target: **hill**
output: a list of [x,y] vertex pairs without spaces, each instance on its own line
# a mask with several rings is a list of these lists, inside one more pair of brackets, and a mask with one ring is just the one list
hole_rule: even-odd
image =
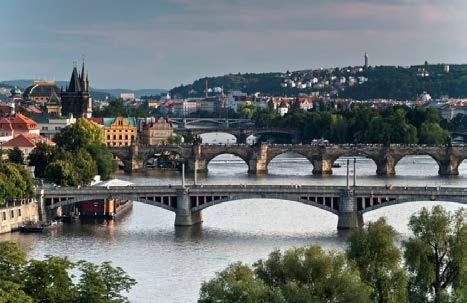
[[306,70],[282,73],[264,73],[230,74],[222,76],[201,78],[188,85],[175,87],[170,91],[171,95],[184,98],[189,97],[199,97],[204,95],[207,80],[209,88],[223,87],[225,92],[232,90],[239,90],[249,94],[259,92],[265,95],[286,96],[297,96],[301,94],[315,94],[337,96],[345,98],[364,99],[386,98],[402,100],[415,98],[424,92],[428,92],[435,98],[446,96],[457,98],[467,98],[467,65],[449,65],[449,71],[445,71],[445,66],[441,64],[426,64],[407,67],[391,66],[378,66],[366,68],[360,67],[345,67],[325,69]]
[[97,89],[96,87],[96,90],[100,90],[99,91],[108,93],[116,97],[117,97],[122,93],[134,93],[136,98],[139,98],[143,96],[154,96],[159,95],[168,91],[167,89],[123,89],[119,88],[113,89]]
[[[90,90],[91,96],[96,100],[103,100],[107,97],[108,98],[114,98],[118,97],[122,93],[127,92],[134,93],[137,98],[142,96],[159,95],[167,91],[166,89],[138,89],[134,90],[130,89],[123,89],[119,88],[113,89],[107,89],[95,88],[91,87]],[[22,90],[23,90],[32,84],[34,80],[28,79],[21,79],[17,80],[9,80],[0,82],[0,86],[8,87],[12,87],[16,86]],[[66,88],[69,82],[67,81],[55,81],[56,85],[60,87]]]

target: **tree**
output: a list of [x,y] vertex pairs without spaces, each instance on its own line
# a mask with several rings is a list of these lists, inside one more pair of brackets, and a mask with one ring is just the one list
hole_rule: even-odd
[[256,276],[263,280],[269,287],[278,287],[287,302],[369,302],[370,288],[361,281],[358,271],[352,264],[347,261],[345,255],[336,253],[325,253],[319,246],[312,246],[304,248],[297,248],[289,250],[282,254],[279,250],[272,252],[267,260],[260,260],[254,264]]
[[48,165],[53,159],[55,151],[55,147],[44,143],[38,143],[34,149],[31,152],[28,157],[30,166],[34,166],[34,174],[36,178],[44,178],[45,174],[45,170]]
[[364,229],[356,229],[349,235],[347,252],[346,253],[349,259],[354,261],[358,267],[361,275],[362,280],[372,287],[372,291],[371,297],[372,301],[378,303],[388,303],[407,302],[407,278],[404,269],[400,266],[401,254],[399,250],[395,245],[395,232],[393,228],[387,224],[385,219],[381,218],[375,222],[370,222]]
[[33,187],[33,183],[31,175],[23,167],[16,164],[10,163],[4,163],[0,162],[0,204],[6,199],[14,200],[20,198],[29,198],[33,196],[34,192]]
[[24,153],[17,147],[12,148],[14,149],[9,149],[8,152],[8,158],[10,162],[22,165],[24,164]]
[[77,174],[79,182],[84,185],[89,183],[93,180],[94,176],[98,174],[97,166],[95,161],[89,153],[83,149],[79,149],[76,153],[70,160]]
[[87,149],[89,153],[95,161],[97,167],[97,171],[99,175],[100,175],[102,179],[108,179],[118,166],[115,160],[114,162],[113,156],[106,148],[103,144],[90,144]]
[[213,303],[217,302],[242,303],[252,303],[261,302],[265,303],[270,302],[285,302],[282,296],[278,290],[271,290],[265,285],[263,281],[255,276],[252,269],[248,266],[238,262],[230,265],[227,268],[220,272],[216,273],[216,277],[209,281],[202,284],[200,294],[199,303]]
[[72,280],[68,272],[74,268],[74,263],[70,261],[66,258],[47,256],[45,260],[31,260],[24,269],[24,288],[27,294],[36,302],[54,302],[73,303],[76,297],[76,291]]
[[11,281],[17,283],[21,281],[20,272],[21,267],[26,263],[26,255],[22,249],[14,242],[5,241],[0,243],[0,280],[5,281]]
[[462,295],[463,279],[462,275],[463,253],[463,238],[462,231],[464,227],[463,218],[463,210],[461,209],[453,214],[448,212],[441,206],[437,205],[430,210],[424,208],[418,213],[412,216],[409,223],[409,226],[414,235],[403,243],[405,249],[404,254],[406,262],[406,266],[409,273],[409,298],[410,302],[432,302],[436,303],[447,302],[455,302],[455,300],[462,300]]
[[108,302],[123,303],[128,302],[128,299],[121,294],[123,291],[128,292],[136,283],[136,281],[130,277],[119,267],[113,268],[110,262],[104,262],[99,266],[82,260],[79,264],[82,274],[78,283],[79,301],[85,303],[93,303]]
[[182,142],[182,137],[178,135],[174,135],[170,137],[169,137],[167,141],[168,144],[173,144],[180,145]]
[[340,303],[353,302],[369,303],[370,288],[361,281],[357,269],[347,259],[344,254],[332,253],[326,253],[316,245],[304,248],[295,248],[282,253],[276,250],[270,254],[268,259],[260,260],[253,265],[254,272],[247,266],[238,263],[232,265],[207,283],[203,283],[199,302],[207,303],[214,302],[332,302]]
[[79,177],[76,172],[72,165],[69,161],[65,160],[56,160],[48,165],[45,171],[45,178],[50,181],[55,183],[55,184],[67,186],[75,186],[79,184]]
[[[128,292],[137,282],[129,276],[119,267],[113,268],[109,262],[104,262],[99,266],[85,261],[71,262],[66,258],[46,256],[45,260],[34,260],[26,261],[26,253],[14,242],[0,242],[0,303],[26,303],[39,302],[62,303],[119,303],[128,302],[128,299],[121,293]],[[76,281],[75,276],[71,272],[76,273],[80,278]]]
[[449,140],[450,136],[448,131],[442,128],[441,127],[438,123],[422,123],[420,129],[420,140],[422,143],[429,144],[444,144]]
[[81,148],[85,148],[92,144],[102,144],[103,140],[103,132],[101,128],[97,124],[93,122],[83,118],[79,118],[76,123],[68,126],[63,129],[55,135],[54,142],[61,148],[68,150],[73,151],[77,150]]

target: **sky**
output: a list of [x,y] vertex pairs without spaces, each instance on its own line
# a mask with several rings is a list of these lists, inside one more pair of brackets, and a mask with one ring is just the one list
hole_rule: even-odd
[[73,61],[81,62],[84,55],[88,67],[91,86],[101,88],[170,88],[182,84],[188,84],[200,77],[249,72],[270,72],[363,64],[364,51],[368,52],[371,65],[404,65],[422,64],[426,60],[431,63],[467,63],[467,0],[461,0],[73,0],[0,0],[0,80],[25,79],[40,79],[65,80],[70,78]]

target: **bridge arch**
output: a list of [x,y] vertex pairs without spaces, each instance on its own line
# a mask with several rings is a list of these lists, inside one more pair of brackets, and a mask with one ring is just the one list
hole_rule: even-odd
[[[333,173],[334,175],[337,169],[337,175],[346,175],[346,171],[347,159],[349,160],[350,170],[354,171],[353,170],[353,158],[356,158],[357,162],[356,167],[357,165],[357,174],[362,176],[362,160],[369,160],[368,163],[364,163],[363,169],[374,172],[369,174],[373,175],[377,170],[377,160],[374,155],[368,153],[362,152],[347,152],[341,154],[337,157],[333,157],[331,160],[331,165],[333,168]],[[339,172],[339,167],[341,169]]]
[[[150,151],[145,153],[142,157],[142,168],[154,168],[158,167],[158,163],[156,163],[157,159],[160,158],[166,159],[163,161],[168,163],[168,164],[159,163],[159,165],[163,165],[172,168],[177,168],[177,163],[183,159],[183,154],[176,150],[159,151]],[[169,162],[173,163],[171,164]]]
[[335,201],[336,204],[332,203],[327,205],[324,199],[322,204],[304,198],[296,199],[290,196],[285,195],[283,196],[275,196],[271,198],[259,195],[239,195],[237,196],[228,196],[222,197],[221,195],[218,199],[214,199],[210,201],[205,201],[205,203],[200,204],[199,201],[193,200],[194,196],[191,197],[191,212],[195,213],[207,208],[221,204],[235,201],[253,199],[268,199],[281,200],[300,203],[318,208],[324,210],[333,214],[338,215],[338,201]]
[[[415,199],[414,199],[410,197],[408,198],[402,198],[373,205],[372,206],[361,209],[358,210],[359,213],[364,214],[381,208],[413,202],[424,202],[427,200]],[[466,200],[462,198],[444,197],[440,198],[433,196],[431,200],[432,202],[441,203],[456,203],[460,205],[464,205],[467,204]],[[357,207],[359,206],[358,204]]]
[[[209,168],[209,165],[214,163],[217,160],[221,160],[223,156],[224,157],[233,156],[233,158],[224,160],[228,162],[235,161],[241,162],[241,170],[245,172],[247,174],[250,169],[250,163],[249,158],[246,157],[246,156],[239,153],[233,152],[222,152],[212,155],[205,159],[206,161],[206,166],[207,170],[213,172],[212,168],[213,167]],[[227,171],[232,172],[238,172],[236,169],[229,164],[229,169],[228,167]],[[225,167],[223,170],[225,174]]]
[[[285,165],[288,170],[295,167],[299,168],[300,166],[300,171],[297,170],[296,172],[307,172],[304,174],[311,174],[313,170],[313,162],[306,154],[294,151],[283,151],[285,152],[275,154],[270,157],[268,157],[266,167],[268,172],[271,173],[284,174],[280,172],[280,168],[275,167],[277,163],[284,162],[290,162]],[[286,174],[290,174],[288,171]]]
[[436,157],[427,153],[418,153],[414,154],[410,154],[404,155],[395,159],[394,168],[396,175],[420,175],[421,170],[423,170],[423,176],[430,175],[434,176],[437,175],[442,164],[440,162]]
[[[234,134],[233,133],[226,130],[218,129],[220,130],[212,129],[212,130],[207,129],[199,134],[200,137],[201,135],[202,141],[203,143],[214,144],[231,144],[238,143],[238,137]],[[219,135],[223,136],[225,138],[219,138]]]
[[169,196],[163,197],[159,200],[152,197],[139,197],[132,195],[119,195],[117,196],[97,196],[91,198],[87,196],[82,196],[72,197],[50,204],[48,204],[46,199],[46,207],[50,210],[65,206],[72,205],[77,203],[84,202],[92,200],[102,200],[111,199],[128,200],[154,206],[168,210],[174,212],[176,211],[177,205],[176,196]]

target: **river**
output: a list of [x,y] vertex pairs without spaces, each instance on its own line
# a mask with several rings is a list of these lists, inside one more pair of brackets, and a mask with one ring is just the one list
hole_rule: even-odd
[[[187,228],[175,228],[173,224],[175,215],[169,211],[136,202],[130,212],[117,221],[98,221],[67,224],[58,229],[42,234],[25,234],[16,233],[0,235],[0,240],[12,240],[21,244],[32,258],[43,258],[46,254],[66,256],[73,260],[83,259],[94,262],[111,261],[125,270],[139,282],[129,294],[130,302],[154,302],[161,303],[196,302],[201,282],[214,276],[215,272],[223,269],[230,263],[236,261],[251,263],[260,258],[265,258],[273,248],[283,249],[310,244],[317,244],[329,250],[341,250],[345,248],[345,234],[336,231],[337,217],[322,210],[290,201],[259,199],[228,202],[205,210],[203,225]],[[269,174],[265,176],[248,176],[246,164],[238,158],[228,155],[219,156],[210,163],[208,176],[198,181],[205,184],[312,184],[345,185],[345,165],[334,170],[334,175],[327,177],[316,177],[311,175],[312,166],[307,160],[297,155],[286,154],[278,157],[269,164]],[[397,176],[390,178],[375,177],[376,166],[370,159],[357,158],[357,184],[371,185],[376,184],[447,186],[467,187],[467,160],[460,167],[460,176],[450,178],[438,177],[436,163],[430,157],[418,156],[403,158],[396,167]],[[423,206],[433,206],[434,202],[416,202],[387,207],[365,214],[364,220],[369,221],[385,216],[403,238],[408,236],[407,222],[410,215]],[[128,180],[140,185],[161,184],[179,184],[180,172],[167,171],[129,177],[118,173],[117,178]],[[442,203],[451,211],[460,205],[453,203]],[[186,183],[194,182],[189,175]],[[340,160],[344,165],[346,159]]]

